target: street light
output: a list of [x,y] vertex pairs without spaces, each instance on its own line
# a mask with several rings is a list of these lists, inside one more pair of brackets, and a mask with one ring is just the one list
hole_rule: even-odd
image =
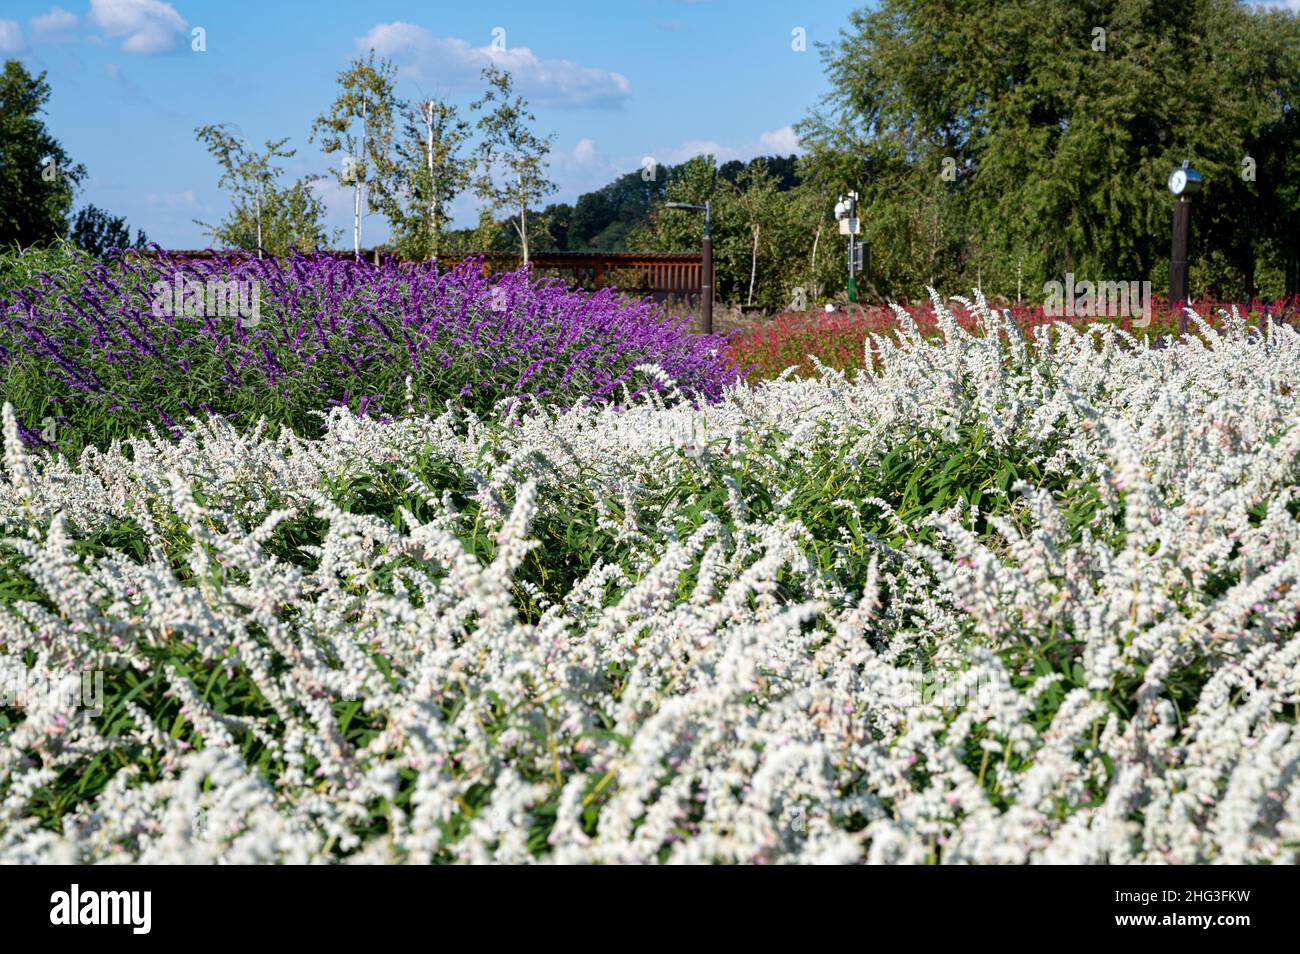
[[705,215],[702,254],[701,289],[702,301],[701,329],[704,334],[712,334],[713,286],[713,272],[711,230],[711,203],[706,201],[703,205],[678,202],[665,202],[665,208],[681,210],[703,211]]
[[1187,330],[1186,305],[1188,297],[1188,271],[1187,264],[1190,211],[1189,197],[1199,192],[1202,184],[1201,174],[1190,167],[1190,161],[1185,161],[1169,175],[1167,185],[1171,193],[1177,197],[1174,213],[1170,266],[1170,303],[1179,302],[1184,306],[1179,315],[1179,331],[1182,335]]

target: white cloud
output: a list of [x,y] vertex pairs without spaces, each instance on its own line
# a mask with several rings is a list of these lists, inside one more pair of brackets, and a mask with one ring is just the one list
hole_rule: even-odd
[[802,148],[796,135],[791,125],[787,125],[777,130],[762,133],[759,138],[760,144],[772,154],[785,155],[802,152]]
[[40,38],[55,38],[69,30],[79,22],[79,17],[55,5],[48,13],[31,17],[29,21],[34,33]]
[[24,50],[24,44],[21,27],[16,21],[5,19],[0,19],[0,53],[16,53]]
[[630,82],[619,73],[579,65],[568,60],[540,58],[527,47],[495,49],[490,45],[475,47],[458,37],[437,37],[422,27],[401,21],[376,25],[355,42],[359,51],[374,49],[378,55],[390,58],[398,65],[400,74],[406,78],[449,86],[473,86],[478,84],[480,71],[491,64],[509,71],[519,92],[537,104],[565,108],[611,107],[622,103],[631,93]]
[[578,142],[573,151],[573,156],[576,161],[583,164],[589,164],[599,158],[599,150],[594,140],[585,137]]
[[166,52],[177,47],[186,30],[186,22],[171,4],[155,0],[91,0],[90,20],[112,38],[122,38],[121,49],[127,53],[149,54]]
[[571,151],[557,150],[548,157],[549,175],[558,188],[557,194],[544,201],[574,201],[578,195],[601,188],[628,170],[619,168],[603,154],[595,140],[585,137],[578,141]]

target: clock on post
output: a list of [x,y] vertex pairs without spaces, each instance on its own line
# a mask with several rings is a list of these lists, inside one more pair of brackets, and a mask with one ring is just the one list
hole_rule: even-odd
[[1188,298],[1188,271],[1187,264],[1190,209],[1189,197],[1199,192],[1202,185],[1201,174],[1190,167],[1190,161],[1184,161],[1181,167],[1173,170],[1168,179],[1167,185],[1170,191],[1178,199],[1175,203],[1169,277],[1170,281],[1169,300],[1171,304],[1181,303],[1183,307],[1179,317],[1179,332],[1185,334],[1187,327],[1187,317],[1185,309]]
[[1189,162],[1185,161],[1182,167],[1174,170],[1169,176],[1167,184],[1170,192],[1181,199],[1200,191],[1202,180],[1200,173],[1190,167]]

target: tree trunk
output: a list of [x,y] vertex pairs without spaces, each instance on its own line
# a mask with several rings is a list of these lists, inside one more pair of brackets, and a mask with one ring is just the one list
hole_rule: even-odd
[[818,244],[823,225],[819,224],[814,239],[811,258],[811,273],[809,285],[814,303],[819,297],[819,290],[817,282],[816,264]]
[[1245,297],[1247,302],[1253,302],[1257,295],[1255,259],[1254,250],[1252,243],[1247,243],[1246,252],[1242,261],[1242,268],[1245,287]]
[[757,253],[760,229],[759,225],[755,223],[751,261],[751,274],[748,291],[747,301],[747,305],[753,305],[753,296],[756,272]]
[[[354,256],[358,262],[360,259],[360,241],[361,219],[361,184],[358,178],[354,185]],[[352,173],[356,174],[355,168]]]
[[437,261],[438,244],[437,240],[438,230],[437,225],[438,205],[436,184],[434,180],[433,135],[433,100],[424,103],[424,116],[426,127],[426,158],[431,195],[430,199],[429,222],[430,248],[435,265]]
[[941,240],[940,227],[940,218],[937,204],[934,203],[931,233],[931,240],[928,257],[928,284],[932,289],[935,285],[934,269]]
[[528,265],[528,197],[524,195],[524,177],[522,172],[515,172],[515,181],[519,183],[519,240],[524,248],[524,264]]
[[356,180],[354,191],[354,253],[356,260],[360,262],[362,189],[363,178],[361,172],[362,166],[366,160],[367,125],[366,104],[362,102],[362,126],[361,155],[353,170]]

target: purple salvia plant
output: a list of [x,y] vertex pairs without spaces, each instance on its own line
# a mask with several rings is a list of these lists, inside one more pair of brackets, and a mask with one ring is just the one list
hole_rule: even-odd
[[[403,407],[408,375],[422,406],[438,409],[450,398],[480,413],[515,411],[535,397],[561,408],[585,400],[603,403],[663,385],[635,372],[636,365],[657,364],[689,401],[714,402],[739,375],[727,359],[725,336],[693,334],[686,319],[670,316],[652,301],[631,299],[609,288],[590,294],[535,275],[527,268],[488,279],[473,259],[445,272],[425,263],[371,263],[298,253],[286,259],[262,259],[240,254],[206,260],[114,258],[65,276],[45,274],[0,300],[0,361],[26,434],[48,413],[64,415],[81,434],[74,444],[100,440],[150,423],[168,426],[203,408],[247,422],[262,416],[304,432],[319,431],[319,411],[344,402],[359,413],[383,415]],[[256,294],[256,314],[212,314],[212,295],[189,314],[171,292],[188,281],[206,290],[211,283],[238,282],[240,307]],[[164,288],[171,307],[157,308]]]

